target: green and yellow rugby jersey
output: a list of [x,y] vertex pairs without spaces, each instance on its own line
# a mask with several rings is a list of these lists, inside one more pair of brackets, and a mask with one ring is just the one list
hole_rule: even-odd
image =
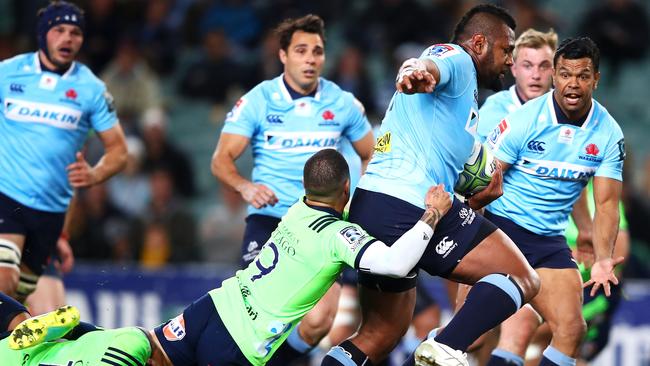
[[0,340],[0,365],[35,366],[144,366],[151,355],[151,346],[145,333],[140,329],[133,327],[90,332],[85,334],[76,340],[62,340],[47,342],[22,350],[13,350],[8,347],[9,337]]
[[333,210],[311,208],[302,199],[290,208],[255,260],[246,268],[237,272],[235,276],[224,281],[221,287],[209,292],[224,324],[242,352],[253,365],[264,365],[289,334],[293,328],[308,311],[313,308],[335,281],[345,265],[357,268],[362,254],[370,243],[377,241],[357,225],[345,221]]

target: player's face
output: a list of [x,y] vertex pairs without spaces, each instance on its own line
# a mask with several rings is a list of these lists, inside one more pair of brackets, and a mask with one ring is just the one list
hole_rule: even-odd
[[554,95],[556,100],[564,113],[570,118],[579,118],[586,114],[591,106],[591,100],[593,92],[596,88],[600,75],[595,69],[592,60],[588,57],[577,59],[567,59],[560,57],[557,62],[556,68],[553,75],[553,79],[555,87]]
[[483,73],[483,85],[494,90],[500,90],[502,87],[502,81],[509,69],[513,64],[512,51],[513,53],[515,39],[513,30],[504,25],[502,31],[498,33],[487,52],[484,63]]
[[[78,54],[83,42],[83,35],[81,30],[78,26],[67,24],[60,24],[51,28],[46,35],[47,46],[49,54],[49,60],[53,65],[56,68],[62,68],[66,67],[72,63]],[[51,67],[52,65],[47,65]]]
[[535,98],[549,91],[552,85],[553,67],[552,69],[553,52],[549,46],[544,46],[538,49],[524,47],[518,50],[517,57],[511,69],[513,76],[515,77],[516,87],[519,94],[525,101]]
[[295,90],[304,94],[309,94],[317,87],[319,78],[325,59],[324,45],[321,38],[318,34],[299,31],[295,31],[292,36],[291,41],[286,51],[282,49],[279,52],[281,61],[284,65],[285,80]]

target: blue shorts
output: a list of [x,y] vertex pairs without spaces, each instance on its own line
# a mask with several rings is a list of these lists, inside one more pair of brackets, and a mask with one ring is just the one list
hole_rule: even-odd
[[257,214],[252,214],[246,217],[246,224],[241,251],[241,259],[240,264],[242,268],[245,267],[252,262],[268,239],[270,238],[271,234],[277,227],[281,220],[282,219],[270,216]]
[[243,354],[227,330],[218,313],[210,296],[206,294],[186,308],[181,315],[160,325],[154,329],[156,336],[165,352],[175,366],[193,366],[198,365],[202,366],[211,365],[218,366],[251,365]]
[[[418,264],[419,268],[432,275],[446,277],[453,271],[463,257],[485,238],[498,229],[492,223],[476,213],[465,204],[454,198],[451,208],[440,221],[437,225],[433,237]],[[424,210],[400,199],[384,194],[365,190],[357,188],[351,203],[349,220],[363,227],[370,234],[387,245],[391,245],[407,231],[422,217]],[[359,272],[359,282],[367,287],[374,288],[389,292],[400,292],[415,287],[417,282],[416,275],[406,278],[399,279]]]
[[534,233],[520,226],[507,218],[486,211],[484,216],[499,227],[504,233],[510,237],[524,255],[530,265],[534,268],[550,268],[555,269],[574,268],[578,268],[576,263],[573,258],[564,236],[545,236]]
[[5,195],[0,192],[0,233],[9,234],[20,234],[25,236],[25,243],[22,252],[22,256],[21,263],[23,263],[35,274],[39,276],[42,274],[51,257],[55,253],[57,242],[62,230],[65,218],[65,212],[61,213],[55,213],[37,210],[27,207]]

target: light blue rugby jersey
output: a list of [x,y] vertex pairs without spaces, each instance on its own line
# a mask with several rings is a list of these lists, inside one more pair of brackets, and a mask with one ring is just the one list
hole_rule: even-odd
[[375,148],[375,152],[365,174],[360,181],[358,187],[367,190],[383,193],[400,199],[424,209],[424,197],[430,186],[443,183],[447,192],[452,192],[459,175],[473,147],[478,119],[477,88],[477,77],[475,68],[471,58],[460,46],[452,44],[438,44],[429,47],[421,54],[421,59],[429,59],[436,63],[440,71],[440,79],[433,92],[409,95],[401,93],[395,93],[382,123]]
[[339,149],[339,142],[342,135],[353,142],[360,140],[370,131],[370,126],[361,103],[357,101],[351,93],[342,90],[334,83],[321,77],[315,97],[308,96],[292,100],[281,76],[260,83],[240,99],[227,117],[222,133],[228,133],[242,135],[250,138],[254,160],[252,182],[265,184],[275,193],[279,201],[277,204],[259,209],[249,205],[248,214],[261,214],[281,218],[293,204],[304,195],[302,180],[304,163],[317,151],[327,148]]
[[480,119],[479,119],[477,131],[477,136],[481,143],[485,142],[487,137],[505,116],[513,112],[522,106],[521,102],[515,91],[515,85],[512,85],[509,89],[498,92],[487,98],[479,110]]
[[91,128],[100,132],[107,130],[115,126],[118,120],[112,106],[112,97],[107,92],[104,84],[84,65],[74,62],[68,71],[62,75],[41,70],[37,52],[15,56],[0,63],[0,192],[33,209],[51,212],[65,212],[73,192],[68,180],[66,167],[76,160],[75,153],[80,150]]
[[625,155],[623,134],[618,124],[602,105],[592,99],[592,107],[582,127],[558,123],[553,103],[553,91],[528,102],[501,121],[489,136],[487,142],[497,158],[513,166],[504,175],[503,196],[489,205],[488,210],[495,214],[506,217],[532,232],[542,235],[563,235],[572,207],[591,176],[597,176],[610,178],[622,181],[622,171]]

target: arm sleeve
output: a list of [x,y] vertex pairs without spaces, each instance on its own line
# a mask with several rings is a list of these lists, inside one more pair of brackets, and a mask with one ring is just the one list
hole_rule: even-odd
[[90,119],[92,126],[95,131],[102,132],[114,127],[118,121],[114,105],[114,98],[106,88],[105,85],[102,85],[100,92],[96,93],[90,113]]
[[479,120],[477,130],[477,134],[481,142],[484,143],[489,135],[499,123],[509,112],[504,107],[502,103],[499,103],[497,93],[494,96],[488,97],[483,105],[479,110]]
[[261,122],[260,116],[263,112],[256,98],[261,98],[261,92],[254,89],[240,98],[235,104],[231,111],[227,114],[222,132],[242,135],[251,138],[255,133]]
[[440,78],[436,85],[436,89],[443,88],[449,84],[464,85],[465,83],[458,79],[465,78],[462,72],[454,74],[459,63],[458,57],[461,57],[461,51],[450,44],[436,44],[426,49],[419,58],[422,59],[429,60],[435,63],[439,70],[440,74]]
[[360,253],[359,269],[367,272],[394,277],[405,277],[417,264],[424,252],[433,234],[433,230],[429,225],[419,220],[410,230],[405,233],[390,247],[386,246],[383,242],[378,241],[372,242],[363,253]]
[[350,96],[347,126],[344,133],[349,140],[353,142],[357,141],[364,137],[371,129],[370,124],[365,114],[365,110],[361,102],[352,96]]
[[616,129],[612,134],[609,142],[602,162],[596,170],[595,175],[601,177],[606,177],[621,181],[623,180],[622,173],[625,156],[625,145],[623,135],[618,125],[615,125]]

